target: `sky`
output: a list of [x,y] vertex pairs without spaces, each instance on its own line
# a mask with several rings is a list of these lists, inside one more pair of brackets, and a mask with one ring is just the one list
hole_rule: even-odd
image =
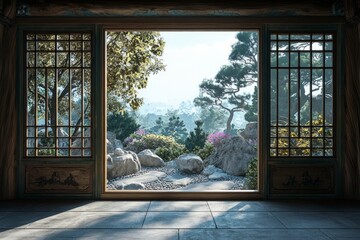
[[228,57],[231,51],[231,47],[236,41],[236,36],[237,32],[221,32],[160,32],[166,42],[162,58],[166,66],[166,70],[154,75],[150,76],[147,88],[140,90],[140,96],[144,98],[144,102],[148,104],[154,102],[166,103],[176,108],[182,101],[191,101],[199,95],[199,85],[203,79],[213,78],[222,66],[229,63]]

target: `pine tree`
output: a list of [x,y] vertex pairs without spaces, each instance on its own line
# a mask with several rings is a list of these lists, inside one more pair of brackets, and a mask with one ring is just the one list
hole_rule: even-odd
[[206,136],[206,135],[202,128],[203,122],[200,120],[196,121],[195,122],[196,126],[194,129],[194,131],[191,131],[189,137],[185,140],[185,144],[186,148],[190,151],[194,150],[197,147],[202,148],[205,146]]

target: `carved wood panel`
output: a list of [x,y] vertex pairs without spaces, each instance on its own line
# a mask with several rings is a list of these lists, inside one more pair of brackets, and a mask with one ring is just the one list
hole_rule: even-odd
[[334,172],[334,168],[330,166],[271,166],[270,171],[270,193],[273,194],[329,194],[334,193],[335,189]]
[[26,193],[92,193],[93,189],[92,187],[93,181],[92,182],[93,165],[73,165],[75,166],[67,165],[68,166],[60,165],[53,166],[35,165],[27,166],[25,172],[26,178],[25,189]]

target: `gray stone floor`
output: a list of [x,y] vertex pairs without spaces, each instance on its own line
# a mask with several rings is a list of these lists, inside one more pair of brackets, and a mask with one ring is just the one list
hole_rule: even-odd
[[289,239],[293,240],[314,239],[360,239],[360,202],[331,201],[327,200],[319,201],[87,201],[34,200],[30,201],[0,202],[0,239],[127,239],[135,239],[158,240],[166,239],[175,240],[181,239],[208,240],[241,239]]

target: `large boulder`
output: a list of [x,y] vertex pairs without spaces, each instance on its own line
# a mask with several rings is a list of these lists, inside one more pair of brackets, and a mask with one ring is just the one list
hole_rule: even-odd
[[141,165],[139,160],[137,156],[134,152],[128,151],[123,151],[123,155],[116,155],[111,159],[108,158],[107,171],[109,179],[110,178],[114,178],[136,173],[141,170]]
[[244,139],[249,140],[257,140],[258,138],[258,122],[250,122],[246,124],[245,128],[240,134]]
[[157,155],[152,152],[151,150],[147,149],[144,150],[137,154],[140,162],[141,164],[141,166],[152,167],[161,167],[165,166],[165,162]]
[[116,134],[110,131],[107,131],[107,153],[114,153],[115,149],[118,148],[123,148],[122,142],[120,140],[116,139]]
[[256,147],[248,142],[244,138],[240,136],[236,136],[225,140],[216,148],[215,153],[208,157],[206,160],[208,163],[214,165],[229,174],[242,176],[246,173],[248,169],[248,165],[251,160],[257,156]]
[[200,173],[204,168],[204,164],[201,158],[198,156],[194,154],[182,154],[175,160],[176,162],[177,167],[181,172],[188,173]]

